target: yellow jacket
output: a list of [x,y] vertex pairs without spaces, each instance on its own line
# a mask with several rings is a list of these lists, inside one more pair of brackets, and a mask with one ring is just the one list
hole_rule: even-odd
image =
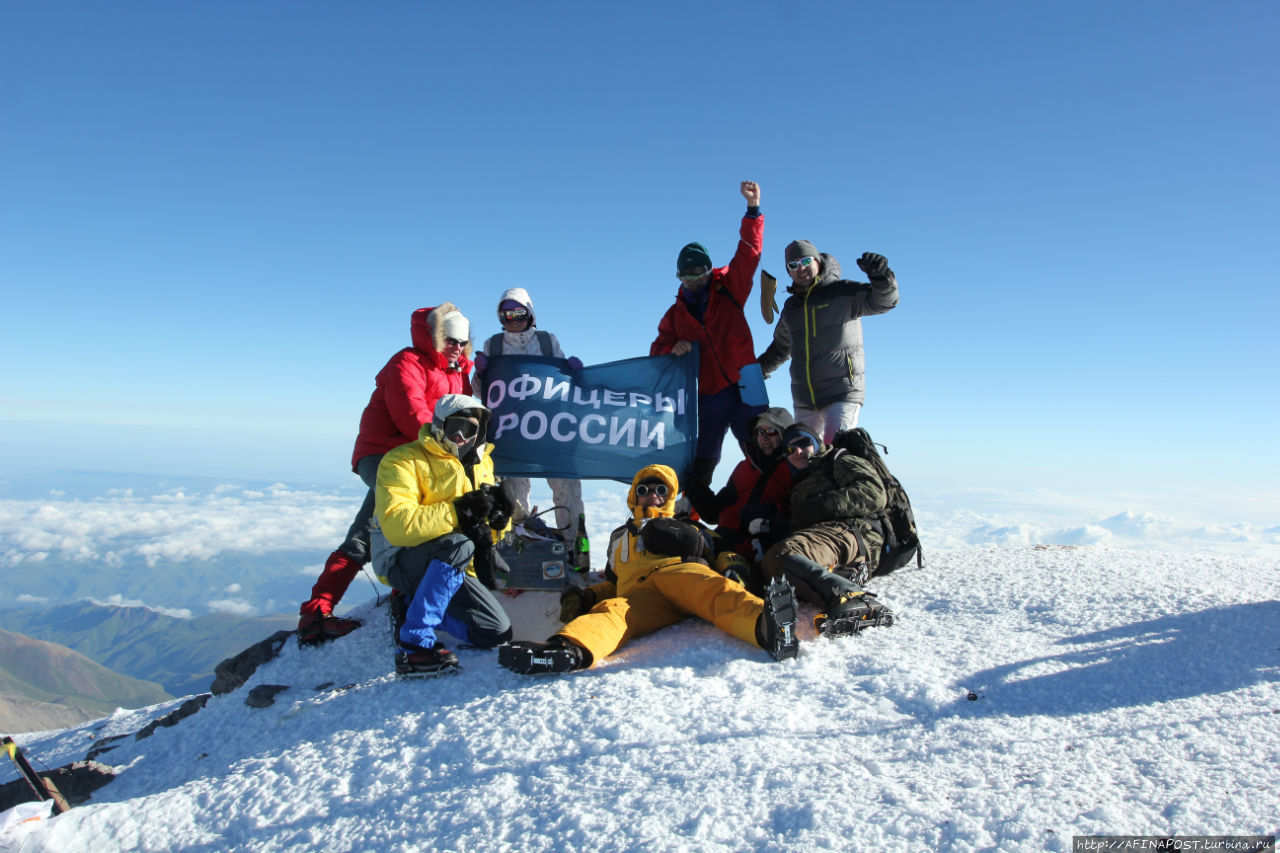
[[[456,531],[460,523],[452,501],[483,484],[495,484],[491,453],[494,445],[486,444],[480,452],[470,480],[463,464],[454,453],[442,446],[431,424],[423,424],[418,441],[402,445],[388,452],[379,464],[375,492],[375,515],[383,536],[392,547],[412,547]],[[509,522],[505,529],[493,532],[495,542],[500,540],[510,526]]]
[[[645,552],[639,537],[640,529],[648,519],[673,516],[678,490],[678,479],[673,469],[664,465],[649,465],[637,472],[628,493],[627,504],[631,512],[631,519],[612,533],[607,550],[608,560],[606,576],[616,577],[616,582],[593,585],[599,600],[615,595],[625,595],[629,590],[655,570],[684,562],[683,558],[663,555],[651,555]],[[657,477],[667,484],[669,491],[666,502],[660,508],[640,507],[635,493],[635,486],[644,480]]]

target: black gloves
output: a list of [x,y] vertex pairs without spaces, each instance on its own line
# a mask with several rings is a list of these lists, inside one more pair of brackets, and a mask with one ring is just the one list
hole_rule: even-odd
[[471,491],[454,500],[453,504],[459,519],[459,528],[465,529],[481,522],[486,522],[495,506],[495,498],[493,492],[482,488]]
[[856,262],[858,266],[872,281],[885,280],[891,273],[885,257],[881,255],[867,252],[863,254]]
[[765,503],[748,503],[743,506],[739,513],[739,527],[745,530],[750,521],[756,519],[766,519],[772,516],[778,509],[771,503]]
[[492,590],[497,588],[496,580],[499,575],[505,577],[509,575],[510,569],[501,555],[485,533],[483,540],[472,539],[475,545],[475,551],[472,564],[477,578],[485,588]]
[[489,526],[495,531],[499,531],[506,527],[512,518],[513,507],[505,492],[500,487],[487,485],[481,488],[493,499],[493,505],[488,515]]
[[595,592],[589,588],[570,587],[565,588],[560,597],[560,611],[559,618],[562,623],[567,623],[590,610],[595,604],[597,600]]

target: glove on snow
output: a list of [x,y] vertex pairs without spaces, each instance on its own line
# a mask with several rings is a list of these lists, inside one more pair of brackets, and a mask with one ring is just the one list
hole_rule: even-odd
[[560,599],[561,608],[559,616],[561,623],[567,623],[591,609],[596,602],[596,593],[589,588],[567,587],[562,593]]

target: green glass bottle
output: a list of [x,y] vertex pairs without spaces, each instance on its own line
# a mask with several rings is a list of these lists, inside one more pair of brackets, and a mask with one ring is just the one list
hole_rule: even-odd
[[590,571],[590,548],[585,523],[585,515],[580,513],[579,517],[573,564],[573,570],[580,573],[586,573]]

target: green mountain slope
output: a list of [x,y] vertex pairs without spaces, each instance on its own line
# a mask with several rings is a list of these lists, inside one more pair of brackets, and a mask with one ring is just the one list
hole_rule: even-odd
[[171,617],[143,607],[125,607],[81,601],[41,610],[0,610],[0,627],[35,638],[64,645],[116,672],[159,684],[175,697],[208,691],[216,664],[277,631],[295,628],[297,615],[276,615],[246,618],[223,614],[209,614],[189,619]]
[[0,731],[13,732],[52,729],[108,715],[118,708],[139,708],[172,698],[160,685],[119,674],[64,646],[31,638],[0,629]]

